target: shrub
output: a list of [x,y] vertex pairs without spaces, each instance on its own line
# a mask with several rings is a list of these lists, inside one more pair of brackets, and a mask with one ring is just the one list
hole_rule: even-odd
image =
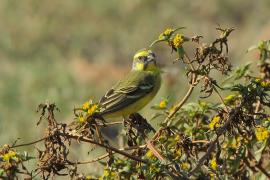
[[[163,98],[160,103],[153,106],[157,113],[152,117],[160,117],[164,120],[156,130],[137,112],[124,121],[124,128],[127,139],[125,148],[118,148],[111,145],[102,135],[100,128],[104,126],[109,127],[123,122],[108,123],[101,117],[96,116],[99,109],[98,104],[91,101],[87,102],[80,107],[74,109],[75,121],[70,124],[57,122],[53,114],[57,108],[55,104],[47,103],[39,105],[38,110],[42,113],[38,124],[44,119],[48,120],[44,137],[31,143],[21,144],[4,145],[0,151],[0,177],[10,179],[16,178],[22,174],[29,179],[39,175],[44,179],[56,176],[69,176],[74,179],[181,179],[196,178],[210,179],[214,178],[225,179],[247,179],[253,176],[265,178],[270,178],[269,163],[270,118],[268,113],[270,82],[270,41],[263,41],[247,50],[257,49],[260,54],[258,61],[259,74],[253,74],[249,71],[251,64],[233,69],[228,56],[228,38],[234,29],[217,27],[219,35],[212,43],[202,43],[203,37],[198,35],[190,37],[178,32],[184,28],[169,28],[159,35],[158,39],[151,44],[150,48],[159,44],[165,44],[179,57],[171,62],[176,63],[183,63],[186,68],[186,76],[189,81],[189,89],[182,99],[170,106],[169,99]],[[72,141],[91,144],[95,147],[99,146],[106,149],[107,153],[91,161],[79,162],[74,162],[69,159],[69,151]],[[30,171],[24,166],[24,162],[34,158],[25,153],[18,153],[16,147],[32,145],[37,143],[44,143],[44,149],[38,149],[37,166],[34,171]],[[104,167],[104,173],[99,177],[92,176],[79,172],[77,166],[99,161]],[[195,89],[201,87],[201,99],[197,102],[186,103]],[[217,72],[226,77],[225,82],[218,82],[212,72]],[[185,49],[186,43],[191,43],[194,51],[188,54]],[[219,99],[219,103],[208,102],[204,99],[212,96]],[[230,94],[226,97],[222,97],[221,91]]]

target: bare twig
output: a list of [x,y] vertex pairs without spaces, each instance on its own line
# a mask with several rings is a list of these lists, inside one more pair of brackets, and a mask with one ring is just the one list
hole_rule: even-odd
[[45,137],[40,139],[39,139],[31,142],[22,144],[16,145],[11,146],[11,148],[15,148],[19,147],[32,145],[37,143],[40,142],[44,141],[46,138],[47,138],[49,137]]
[[222,103],[225,107],[226,112],[229,112],[229,110],[225,103],[224,99],[223,98],[220,94],[216,87],[214,85],[213,87],[214,91],[215,91],[219,98]]
[[75,163],[73,164],[79,164],[77,165],[82,164],[86,164],[93,163],[106,158],[107,157],[109,157],[109,153],[105,153],[107,154],[103,154],[103,155],[96,158],[92,160],[87,161],[83,161]]
[[122,155],[139,162],[146,163],[148,162],[144,160],[143,160],[138,157],[131,155],[130,154],[120,150],[114,147],[100,143],[88,138],[82,137],[80,135],[72,134],[62,134],[63,136],[77,140],[78,139],[80,139],[80,141],[86,142],[97,145],[101,147],[105,148]]

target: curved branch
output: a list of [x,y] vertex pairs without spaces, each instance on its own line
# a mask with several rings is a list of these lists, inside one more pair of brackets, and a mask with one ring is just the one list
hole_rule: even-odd
[[16,145],[11,146],[10,148],[15,148],[19,147],[32,145],[42,141],[46,139],[47,138],[49,137],[45,137],[43,138],[42,138],[38,140],[27,143]]
[[71,138],[77,140],[79,139],[81,141],[86,142],[97,145],[104,148],[108,149],[116,153],[120,154],[136,161],[141,162],[146,164],[148,162],[138,157],[131,155],[130,154],[116,148],[111,146],[100,143],[88,138],[82,137],[79,135],[70,134],[66,133],[67,134],[63,133],[62,135],[66,137]]

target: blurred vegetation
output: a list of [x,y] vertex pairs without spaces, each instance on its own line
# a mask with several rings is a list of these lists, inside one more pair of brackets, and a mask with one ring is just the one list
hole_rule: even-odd
[[[62,112],[56,115],[61,119],[72,121],[72,108],[90,98],[98,100],[114,82],[122,77],[129,70],[134,53],[149,44],[162,29],[171,26],[188,26],[188,32],[199,32],[208,40],[213,39],[216,35],[214,28],[219,24],[236,28],[235,32],[230,36],[230,54],[233,64],[245,64],[247,57],[245,53],[249,46],[262,39],[269,39],[270,33],[270,24],[269,19],[270,1],[266,0],[256,1],[241,0],[237,1],[231,0],[226,1],[218,0],[195,1],[173,0],[169,1],[151,0],[144,1],[140,0],[128,1],[129,0],[95,1],[74,0],[42,1],[28,0],[24,1],[8,0],[1,0],[0,5],[0,120],[0,144],[11,142],[21,137],[26,141],[41,133],[40,127],[28,129],[30,125],[35,124],[38,115],[34,113],[37,105],[47,99],[56,103]],[[165,47],[157,47],[156,51],[158,55],[160,64],[164,69],[163,86],[159,94],[152,104],[159,101],[162,97],[172,93],[171,100],[187,91],[182,85],[185,81],[184,66],[175,66],[168,60],[172,58]],[[254,53],[248,56],[251,61],[256,58]],[[143,113],[146,117],[150,117],[151,113]],[[149,106],[142,111],[149,112]],[[193,97],[198,100],[199,94]]]

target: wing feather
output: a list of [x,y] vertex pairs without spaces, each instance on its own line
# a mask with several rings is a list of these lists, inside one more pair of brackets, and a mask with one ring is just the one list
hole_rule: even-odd
[[149,93],[153,90],[155,83],[155,79],[152,74],[147,73],[143,72],[132,71],[121,81],[120,81],[102,97],[100,101],[101,113],[102,115],[118,111],[125,107],[130,105]]

